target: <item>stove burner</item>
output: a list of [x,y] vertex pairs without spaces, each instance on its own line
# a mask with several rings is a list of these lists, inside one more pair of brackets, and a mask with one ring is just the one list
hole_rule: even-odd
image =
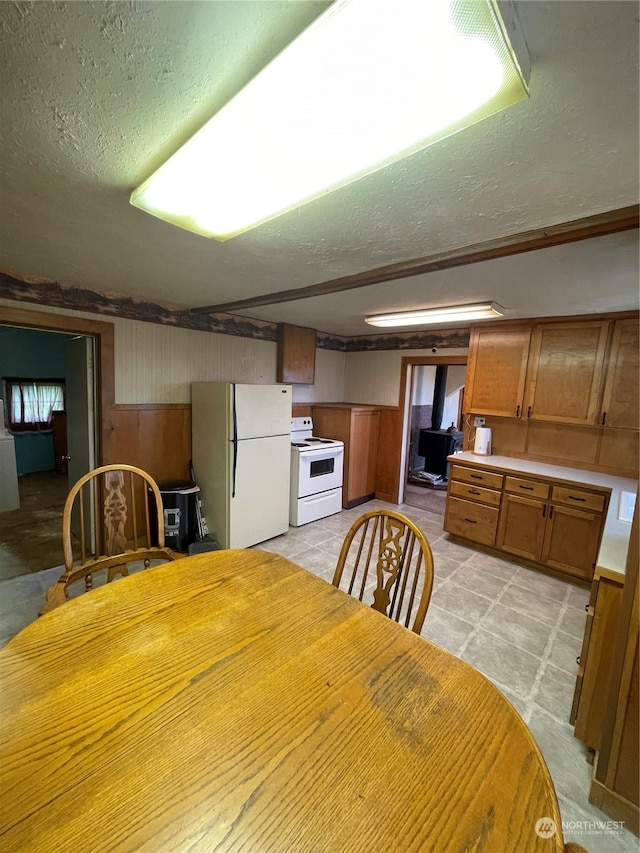
[[321,438],[313,437],[309,437],[305,440],[308,442],[329,443],[334,443],[334,440],[330,439]]
[[290,444],[294,447],[304,447],[309,446],[305,443],[307,442],[293,442]]

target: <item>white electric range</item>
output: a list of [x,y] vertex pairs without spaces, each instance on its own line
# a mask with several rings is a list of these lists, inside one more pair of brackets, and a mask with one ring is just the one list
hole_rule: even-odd
[[338,440],[313,436],[313,423],[311,417],[296,417],[291,419],[291,480],[290,503],[290,524],[297,527],[341,511],[344,451],[344,443]]

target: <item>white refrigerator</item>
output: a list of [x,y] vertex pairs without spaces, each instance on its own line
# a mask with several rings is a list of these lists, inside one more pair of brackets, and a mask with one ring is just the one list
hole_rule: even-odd
[[200,382],[192,384],[192,459],[196,480],[201,492],[203,514],[211,536],[224,548],[245,548],[289,531],[289,525],[291,388],[287,385],[261,385],[232,383]]

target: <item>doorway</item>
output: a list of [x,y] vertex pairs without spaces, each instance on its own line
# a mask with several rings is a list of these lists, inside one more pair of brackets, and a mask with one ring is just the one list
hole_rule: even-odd
[[439,516],[444,516],[449,466],[447,456],[462,449],[463,435],[462,411],[466,370],[466,357],[444,357],[425,357],[403,360],[406,373],[404,380],[403,439],[401,462],[399,502],[423,509]]
[[[17,487],[20,504],[18,508],[0,512],[0,547],[2,554],[0,581],[59,565],[62,561],[61,531],[63,506],[70,485],[82,474],[96,466],[96,408],[95,339],[89,335],[74,335],[67,332],[48,331],[1,324],[0,329],[0,378],[10,376],[33,380],[34,385],[43,377],[56,377],[64,386],[64,404],[51,413],[49,422],[33,430],[14,431],[12,436],[18,477]],[[6,398],[4,382],[1,395]]]

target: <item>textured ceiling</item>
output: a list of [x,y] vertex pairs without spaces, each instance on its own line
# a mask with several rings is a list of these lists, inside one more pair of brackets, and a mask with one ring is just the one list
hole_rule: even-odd
[[[411,157],[225,243],[210,241],[154,219],[128,205],[129,193],[329,4],[318,2],[7,2],[0,3],[0,100],[2,135],[0,154],[0,268],[17,275],[55,280],[62,284],[190,307],[226,302],[312,284],[630,205],[638,202],[638,5],[634,2],[516,2],[532,63],[530,99]],[[364,314],[469,300],[495,299],[514,317],[629,309],[638,305],[637,230],[324,297],[246,310],[247,316],[301,324],[344,335],[373,333],[363,320]]]

